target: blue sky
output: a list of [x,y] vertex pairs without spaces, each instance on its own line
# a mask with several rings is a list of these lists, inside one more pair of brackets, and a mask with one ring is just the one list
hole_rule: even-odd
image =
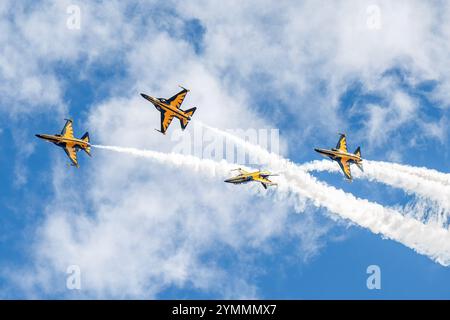
[[[335,146],[340,131],[347,132],[350,151],[361,145],[363,157],[372,160],[391,161],[449,172],[448,125],[450,97],[444,93],[450,82],[445,72],[447,48],[435,45],[448,38],[449,23],[431,23],[438,13],[433,6],[414,2],[395,4],[377,0],[382,13],[382,27],[374,33],[358,25],[360,18],[351,12],[364,12],[368,3],[348,1],[311,15],[320,4],[313,2],[277,4],[270,1],[247,21],[250,8],[203,2],[174,6],[147,5],[140,1],[130,4],[77,2],[81,10],[81,30],[65,29],[68,2],[43,1],[38,5],[5,3],[1,9],[2,23],[8,26],[10,38],[2,38],[5,59],[0,61],[0,77],[4,86],[0,100],[0,177],[0,297],[5,298],[239,298],[252,297],[274,299],[449,299],[450,269],[403,245],[362,228],[308,202],[302,211],[295,210],[290,199],[278,200],[272,191],[266,194],[247,185],[234,188],[188,171],[101,150],[94,150],[92,159],[80,153],[80,169],[69,168],[63,150],[36,140],[34,133],[59,133],[67,116],[75,119],[75,133],[78,137],[88,130],[93,142],[170,152],[175,142],[156,132],[160,114],[138,96],[142,92],[169,98],[179,83],[191,89],[183,108],[198,106],[197,120],[222,129],[279,128],[284,156],[299,164],[320,158],[312,148]],[[313,173],[318,179],[359,197],[392,208],[423,199],[395,188],[360,178],[348,184],[339,173]],[[82,291],[67,291],[65,265],[80,264],[82,272]],[[381,267],[381,290],[369,290],[366,285],[368,265]],[[397,40],[396,35],[413,27],[418,38],[430,40],[419,50],[412,35]],[[407,11],[412,14],[403,24],[395,22]],[[174,191],[178,196],[167,204],[166,194]],[[410,18],[419,13],[425,17],[419,22]],[[320,23],[328,19],[335,28]],[[291,12],[308,20],[294,19]]]

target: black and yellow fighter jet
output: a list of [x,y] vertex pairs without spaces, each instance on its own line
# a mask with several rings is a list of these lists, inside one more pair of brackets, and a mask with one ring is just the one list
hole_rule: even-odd
[[360,147],[357,148],[354,153],[349,153],[347,150],[346,134],[340,134],[340,138],[337,144],[336,148],[330,150],[324,149],[320,149],[316,148],[315,151],[337,162],[340,166],[347,179],[352,180],[352,177],[350,167],[352,163],[356,164],[361,171],[363,171],[362,161]]
[[259,182],[262,184],[265,189],[267,189],[267,186],[276,185],[278,184],[276,183],[271,181],[266,177],[273,176],[277,176],[277,174],[271,174],[270,172],[266,171],[261,171],[259,170],[255,172],[248,172],[240,168],[232,170],[233,171],[238,171],[239,173],[240,174],[236,176],[225,180],[223,181],[229,183],[238,184],[247,183],[252,181]]
[[195,107],[184,111],[180,109],[182,103],[189,90],[182,87],[181,91],[169,99],[159,98],[154,98],[142,93],[141,92],[141,96],[149,101],[154,105],[157,110],[161,112],[161,130],[155,130],[165,134],[166,131],[174,117],[180,119],[181,127],[184,131],[196,109]]
[[79,139],[74,137],[73,129],[72,120],[66,119],[66,123],[61,133],[61,134],[50,135],[46,134],[36,134],[37,137],[43,139],[56,145],[63,148],[67,155],[71,161],[73,166],[79,167],[77,159],[77,152],[81,149],[85,151],[89,156],[91,156],[90,152],[91,148],[89,141],[89,133],[87,132]]

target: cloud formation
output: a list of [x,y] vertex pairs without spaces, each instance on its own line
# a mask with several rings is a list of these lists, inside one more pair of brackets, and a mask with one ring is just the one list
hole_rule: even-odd
[[[243,128],[284,127],[288,120],[293,125],[282,133],[282,140],[293,141],[285,153],[294,152],[304,156],[310,150],[296,143],[302,139],[306,145],[338,130],[350,129],[350,117],[362,117],[360,132],[394,141],[386,153],[393,152],[408,138],[398,132],[412,121],[418,126],[413,136],[427,135],[443,144],[450,134],[444,124],[450,103],[448,65],[450,24],[446,18],[450,5],[441,3],[439,8],[420,1],[374,1],[380,10],[381,27],[373,29],[367,24],[374,11],[366,11],[373,1],[320,2],[310,1],[276,3],[272,1],[225,2],[195,1],[182,3],[108,2],[77,1],[81,11],[81,28],[73,31],[66,26],[70,1],[13,2],[4,0],[0,6],[2,34],[0,40],[3,52],[0,58],[0,111],[14,127],[23,128],[26,120],[35,117],[47,117],[55,122],[72,113],[86,119],[95,142],[170,152],[173,146],[172,142],[150,131],[158,126],[159,116],[137,94],[141,92],[169,97],[180,83],[192,90],[185,104],[199,107],[195,117],[218,128]],[[170,169],[165,171],[140,159],[130,159],[100,152],[76,174],[62,169],[63,161],[53,161],[52,182],[53,202],[47,205],[32,245],[33,269],[21,281],[27,294],[34,288],[37,294],[67,293],[62,278],[69,263],[82,265],[87,295],[102,297],[154,297],[172,286],[214,291],[218,296],[251,297],[259,295],[248,270],[238,263],[242,255],[269,248],[272,240],[283,236],[291,206],[262,196],[256,187],[247,192],[218,184],[213,188],[191,172]],[[328,226],[315,226],[313,220],[310,227],[291,234],[306,246],[304,250],[313,255],[320,251]],[[65,96],[72,84],[69,74],[77,81],[84,80],[105,96],[95,96],[81,112],[78,101],[68,101]],[[341,99],[356,82],[361,84],[361,94],[388,97],[372,103],[345,105]],[[404,84],[411,84],[414,89],[426,80],[437,84],[427,95],[434,106],[423,106]],[[231,259],[235,272],[230,276],[216,261],[231,251],[235,255]],[[287,198],[300,211],[312,210],[301,199]],[[193,21],[202,28],[202,33],[189,37],[186,33]],[[425,108],[440,109],[438,119],[427,119]],[[399,69],[406,79],[395,81],[388,73],[393,69]],[[362,134],[358,137],[376,149],[381,145]],[[176,201],[167,198],[167,190],[176,195]],[[379,124],[387,120],[387,128]]]

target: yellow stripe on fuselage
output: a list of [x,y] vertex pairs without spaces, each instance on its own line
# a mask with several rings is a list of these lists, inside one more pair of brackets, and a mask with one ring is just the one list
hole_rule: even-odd
[[342,158],[351,160],[356,161],[362,161],[361,157],[358,156],[354,154],[342,152],[334,152],[335,155]]
[[156,103],[157,105],[163,109],[171,112],[175,114],[180,117],[190,120],[190,117],[185,114],[184,112],[179,109],[173,107],[167,104],[165,104],[161,102],[158,100],[154,99],[153,103],[157,102]]
[[314,150],[317,152],[318,152],[324,156],[336,158],[340,158],[357,162],[361,162],[362,160],[363,159],[359,156],[358,155],[346,152],[344,152],[337,150],[317,149]]
[[83,147],[87,146],[91,145],[90,144],[80,139],[73,138],[69,138],[61,137],[60,141],[63,142],[71,144],[78,145],[76,144],[83,146]]
[[68,146],[72,147],[77,146],[78,146],[84,149],[85,148],[91,145],[87,142],[83,140],[75,138],[70,138],[62,136],[50,135],[41,135],[41,138],[50,142],[59,144],[64,143]]

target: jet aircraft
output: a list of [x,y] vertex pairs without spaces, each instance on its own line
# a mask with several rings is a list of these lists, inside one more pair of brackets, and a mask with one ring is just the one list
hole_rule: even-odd
[[141,92],[141,96],[153,104],[157,110],[161,112],[161,130],[155,130],[165,134],[167,129],[174,118],[179,118],[182,130],[184,130],[188,124],[190,120],[196,109],[195,107],[184,111],[180,109],[185,97],[189,91],[181,86],[182,90],[169,99],[159,98],[155,98],[142,93]]
[[271,181],[266,177],[273,176],[277,176],[277,174],[271,174],[270,172],[266,171],[261,171],[259,170],[255,172],[248,172],[240,168],[232,170],[233,171],[238,171],[239,173],[237,176],[224,180],[224,182],[236,184],[247,183],[252,181],[259,182],[262,184],[265,189],[267,189],[267,186],[276,185],[278,184],[276,183]]
[[336,148],[330,149],[332,150],[315,148],[314,150],[324,156],[329,158],[334,161],[339,162],[338,163],[347,179],[352,180],[352,177],[350,167],[352,163],[356,164],[361,171],[363,171],[362,161],[360,147],[357,148],[354,153],[349,153],[347,150],[346,134],[340,134],[340,138],[337,144]]
[[89,137],[89,133],[87,132],[79,139],[74,137],[73,126],[73,121],[69,119],[65,119],[66,121],[65,125],[60,134],[51,135],[47,134],[36,134],[37,137],[49,142],[53,143],[58,146],[63,148],[67,155],[71,161],[73,166],[79,167],[77,157],[77,152],[81,149],[83,150],[90,156],[91,147]]

